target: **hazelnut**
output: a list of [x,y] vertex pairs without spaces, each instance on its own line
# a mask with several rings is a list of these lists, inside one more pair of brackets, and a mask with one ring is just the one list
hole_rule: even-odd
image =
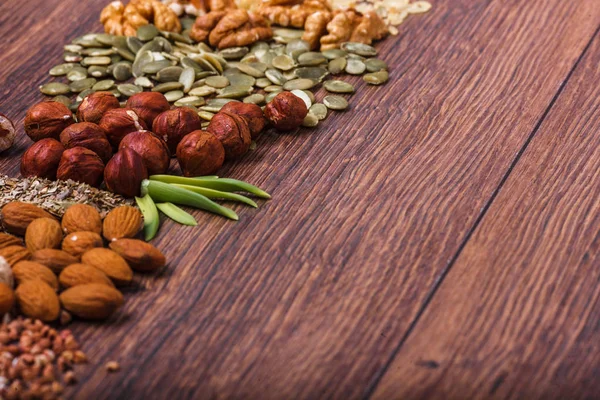
[[128,148],[122,148],[116,153],[108,163],[104,172],[104,178],[107,188],[111,191],[129,198],[140,195],[140,187],[143,180],[148,178],[148,172],[142,157],[132,149]]
[[184,176],[190,177],[208,175],[214,174],[223,164],[225,157],[225,151],[223,146],[217,137],[213,134],[207,131],[197,130],[185,136],[181,141],[177,147],[177,158]]
[[170,152],[165,142],[160,137],[149,131],[139,131],[128,134],[121,142],[119,148],[129,148],[133,150],[141,156],[148,171],[148,175],[163,174],[168,170],[170,162]]
[[0,152],[4,151],[10,148],[14,143],[16,135],[15,128],[12,122],[9,118],[2,114],[0,114]]
[[158,115],[153,122],[153,132],[160,136],[167,144],[172,154],[174,154],[179,143],[184,136],[193,131],[200,130],[202,125],[202,120],[195,111],[186,107],[181,107],[166,111]]
[[71,179],[78,182],[86,183],[92,186],[99,186],[102,181],[102,176],[104,168],[104,164],[99,156],[91,150],[81,147],[75,147],[70,149],[65,150],[62,155],[59,164],[57,174],[57,178],[63,180]]
[[284,131],[292,130],[299,127],[308,113],[308,110],[304,101],[290,92],[284,91],[275,96],[265,107],[265,116],[274,126],[277,130]]
[[251,141],[250,131],[245,119],[237,115],[226,112],[218,112],[212,119],[207,128],[208,131],[216,136],[221,142],[225,151],[225,159],[229,160],[237,158],[246,153],[250,147]]
[[104,163],[108,161],[112,155],[112,149],[110,144],[106,137],[105,130],[93,123],[89,122],[81,122],[68,126],[60,135],[60,140],[65,149],[69,149],[75,147],[84,147],[96,153],[101,158]]
[[52,180],[56,179],[58,166],[64,149],[63,145],[58,140],[47,138],[34,143],[30,148],[26,150],[21,159],[21,174],[25,177],[35,176]]
[[267,122],[262,110],[258,105],[238,102],[230,102],[222,107],[221,111],[228,112],[241,116],[245,119],[249,127],[252,139],[256,139],[265,127]]
[[77,118],[79,122],[90,122],[98,124],[105,112],[109,110],[119,108],[120,106],[119,100],[110,92],[95,92],[85,97],[77,109]]
[[132,109],[126,108],[121,108],[119,109],[113,109],[106,112],[101,119],[99,126],[105,130],[108,139],[114,149],[117,149],[122,139],[129,133],[148,129],[145,123]]
[[149,129],[152,130],[152,124],[155,118],[161,113],[170,109],[170,105],[166,98],[162,93],[156,92],[142,92],[134,95],[129,98],[126,103],[126,107],[133,109],[146,124]]
[[39,103],[31,107],[27,112],[24,122],[25,133],[34,141],[38,141],[45,138],[51,138],[58,139],[61,132],[68,126],[75,122],[71,111],[62,103],[50,101]]

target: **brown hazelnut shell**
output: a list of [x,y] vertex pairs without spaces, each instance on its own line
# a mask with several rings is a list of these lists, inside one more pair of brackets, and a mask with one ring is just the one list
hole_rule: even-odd
[[148,129],[153,130],[152,124],[155,118],[161,113],[170,109],[170,105],[166,98],[162,93],[156,92],[142,92],[134,95],[129,98],[126,103],[126,107],[133,109],[147,125]]
[[120,106],[119,100],[110,92],[95,92],[85,97],[77,109],[77,118],[78,122],[90,122],[98,124],[105,112],[109,110],[119,108]]
[[290,92],[284,91],[275,96],[266,106],[264,112],[265,116],[273,125],[277,130],[284,131],[289,131],[299,127],[308,113],[308,110],[304,101]]
[[63,180],[71,179],[78,182],[85,183],[95,187],[99,186],[102,181],[102,177],[104,169],[104,164],[98,155],[94,152],[88,149],[81,147],[74,147],[63,152],[59,164],[57,172],[57,178]]
[[256,139],[264,129],[267,123],[267,121],[262,110],[258,105],[239,102],[229,102],[222,107],[221,111],[239,115],[245,119],[249,127],[252,139]]
[[129,198],[140,195],[140,187],[143,180],[148,178],[148,172],[142,157],[132,149],[128,148],[122,148],[113,156],[106,166],[104,173],[104,179],[106,186],[111,192],[119,194]]
[[58,167],[64,148],[60,142],[54,139],[47,138],[36,142],[26,150],[21,159],[21,165],[20,169],[21,173],[24,177],[31,177],[35,176],[52,180],[56,179]]
[[57,102],[49,101],[36,104],[27,111],[24,121],[24,128],[26,133],[33,141],[37,141],[48,138],[58,139],[61,132],[67,127],[75,122],[71,112],[64,104]]
[[107,111],[100,120],[99,126],[105,130],[108,139],[114,149],[117,149],[122,139],[129,133],[147,129],[146,123],[139,117],[135,111],[129,108],[120,108]]
[[238,158],[248,151],[251,143],[251,136],[250,131],[245,119],[235,114],[224,112],[219,112],[213,116],[210,123],[207,128],[208,131],[216,136],[221,142],[225,151],[225,159],[230,160]]
[[225,159],[225,151],[223,146],[219,139],[213,134],[207,131],[197,130],[186,135],[181,141],[177,147],[177,158],[184,176],[189,177],[211,175],[221,168]]
[[177,146],[184,136],[191,132],[201,129],[202,124],[202,120],[194,110],[186,107],[181,107],[166,111],[158,115],[153,122],[153,132],[161,137],[167,144],[172,154],[176,152]]
[[106,131],[96,124],[89,122],[82,122],[69,125],[60,135],[60,140],[65,149],[69,149],[75,147],[83,147],[95,152],[102,160],[105,164],[109,160],[112,155],[112,148],[108,140],[107,141]]
[[149,131],[139,131],[128,134],[120,143],[119,149],[125,148],[129,148],[133,150],[141,156],[148,171],[148,175],[162,174],[166,173],[170,164],[170,153],[166,143],[160,137]]

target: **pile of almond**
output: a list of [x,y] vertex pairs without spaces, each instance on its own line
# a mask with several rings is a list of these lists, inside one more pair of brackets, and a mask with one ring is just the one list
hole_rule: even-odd
[[[7,233],[0,233],[0,315],[10,312],[16,303],[20,314],[47,322],[59,319],[63,322],[70,320],[72,315],[84,319],[107,319],[123,304],[123,295],[117,288],[130,284],[133,278],[133,272],[153,272],[165,266],[166,260],[163,254],[151,244],[135,238],[143,227],[143,217],[138,209],[130,206],[123,206],[113,209],[103,220],[96,208],[83,204],[75,204],[68,208],[61,221],[37,206],[21,202],[10,202],[1,209],[1,225]],[[13,281],[16,288],[13,292]]]

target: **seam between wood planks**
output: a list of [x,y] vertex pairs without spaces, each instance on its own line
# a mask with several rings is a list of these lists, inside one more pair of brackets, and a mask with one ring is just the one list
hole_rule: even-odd
[[510,165],[499,184],[488,200],[471,228],[470,228],[458,249],[447,265],[439,275],[426,297],[422,305],[397,346],[378,374],[374,377],[372,382],[367,389],[363,397],[366,399],[371,399],[381,380],[387,372],[406,341],[416,327],[421,317],[424,313],[443,282],[467,244],[511,174],[513,170],[552,109],[584,57],[588,52],[592,44],[600,32],[600,25],[596,30],[582,52],[573,65],[530,134]]

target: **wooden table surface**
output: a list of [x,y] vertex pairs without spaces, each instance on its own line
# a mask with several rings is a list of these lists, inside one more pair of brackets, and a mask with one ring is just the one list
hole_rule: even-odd
[[[600,398],[600,135],[600,9],[596,0],[435,0],[433,11],[403,23],[399,35],[377,45],[390,67],[390,82],[378,89],[359,84],[350,111],[332,115],[316,129],[281,136],[270,131],[258,140],[258,149],[219,173],[258,184],[274,196],[257,210],[234,205],[241,218],[237,223],[200,212],[198,228],[181,227],[166,221],[154,243],[166,252],[171,265],[162,276],[145,278],[127,294],[124,309],[105,324],[72,323],[92,362],[79,371],[80,383],[68,391],[68,398],[91,399],[225,398],[229,399],[402,398]],[[106,0],[5,0],[0,3],[1,111],[18,123],[18,145],[0,158],[0,172],[17,175],[20,154],[30,143],[23,133],[22,122],[27,107],[43,98],[35,88],[48,79],[47,69],[60,62],[63,44],[80,34],[102,29],[96,20]],[[109,375],[102,366],[111,359],[121,362],[122,372]]]

